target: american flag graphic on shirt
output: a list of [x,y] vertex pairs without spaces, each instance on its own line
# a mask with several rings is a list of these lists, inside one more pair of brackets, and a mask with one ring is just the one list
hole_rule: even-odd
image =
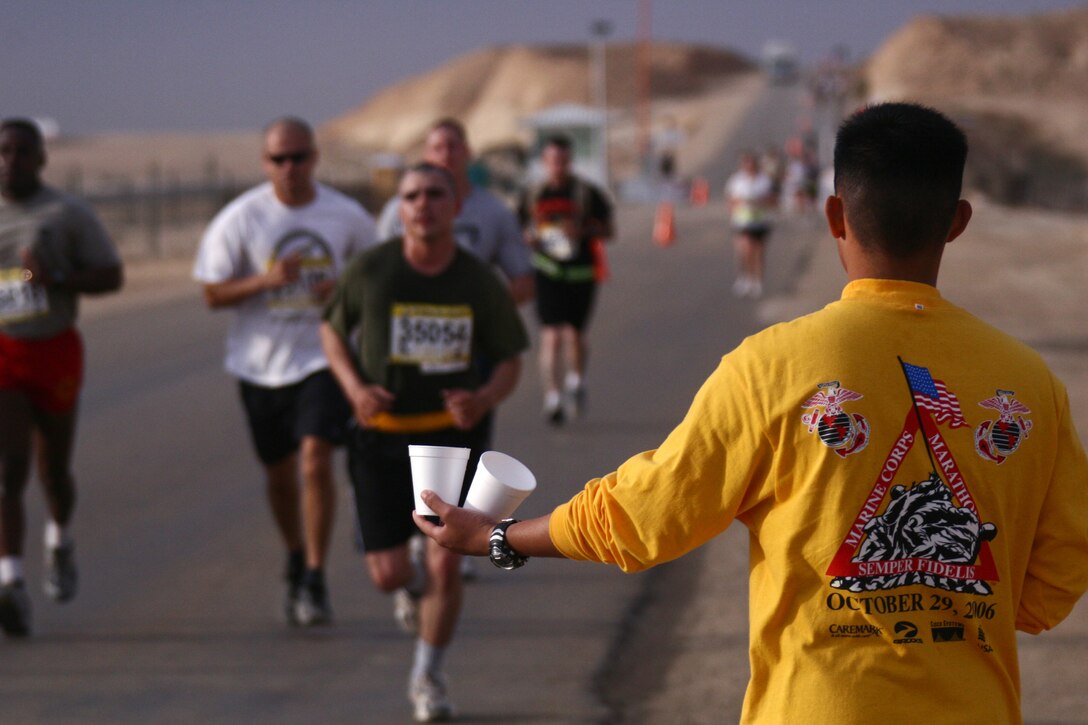
[[927,368],[903,362],[903,368],[907,376],[914,399],[918,406],[932,413],[936,422],[941,423],[948,421],[951,428],[969,426],[964,418],[959,402],[955,394],[949,391],[943,381],[934,379]]

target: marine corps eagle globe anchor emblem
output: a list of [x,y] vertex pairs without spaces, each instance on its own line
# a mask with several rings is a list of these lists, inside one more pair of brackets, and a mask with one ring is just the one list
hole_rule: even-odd
[[868,421],[858,413],[850,414],[842,410],[842,405],[847,402],[862,399],[863,395],[842,387],[838,380],[818,384],[819,392],[804,402],[802,407],[811,411],[802,415],[802,422],[807,425],[809,433],[817,433],[822,443],[832,449],[840,456],[845,457],[862,450],[868,445],[870,427]]
[[999,464],[1018,449],[1023,439],[1027,438],[1033,424],[1023,416],[1031,412],[1024,404],[1014,398],[1014,391],[998,389],[995,396],[978,403],[980,407],[996,410],[999,414],[998,420],[986,420],[975,431],[975,447],[981,457]]

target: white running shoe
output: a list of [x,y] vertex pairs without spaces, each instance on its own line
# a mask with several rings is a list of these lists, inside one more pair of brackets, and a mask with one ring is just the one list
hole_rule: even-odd
[[412,679],[409,688],[409,698],[413,706],[414,721],[422,723],[449,721],[454,715],[454,708],[448,698],[444,678],[440,675],[428,674]]

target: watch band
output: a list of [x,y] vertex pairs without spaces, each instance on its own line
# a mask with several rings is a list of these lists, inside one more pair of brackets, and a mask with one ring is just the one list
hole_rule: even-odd
[[512,518],[508,518],[499,522],[492,530],[489,541],[489,558],[496,567],[506,570],[511,570],[522,567],[530,557],[520,555],[509,546],[506,539],[506,532],[509,526],[518,522]]

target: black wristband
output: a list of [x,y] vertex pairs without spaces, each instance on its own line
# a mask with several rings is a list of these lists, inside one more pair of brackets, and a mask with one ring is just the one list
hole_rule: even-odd
[[520,555],[511,548],[507,542],[506,537],[507,528],[512,524],[517,523],[516,519],[509,518],[501,521],[492,530],[489,541],[489,558],[496,567],[506,570],[511,570],[522,567],[530,557]]

